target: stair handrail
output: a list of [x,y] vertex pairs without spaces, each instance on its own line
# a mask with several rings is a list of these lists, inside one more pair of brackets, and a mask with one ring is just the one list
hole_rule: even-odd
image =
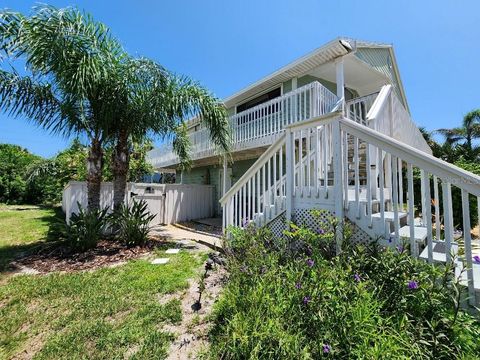
[[285,140],[286,136],[283,132],[274,142],[240,178],[222,197],[219,201],[222,206],[226,203],[229,198],[238,191],[241,187],[245,185],[250,178],[264,165],[265,165],[269,158],[270,158],[285,144]]
[[480,176],[476,175],[427,153],[419,151],[415,148],[365,126],[363,126],[347,118],[340,118],[341,129],[347,129],[347,132],[373,145],[391,153],[391,154],[424,170],[431,174],[443,179],[448,179],[448,182],[476,196],[480,196]]
[[389,84],[383,86],[373,104],[367,115],[366,121],[368,126],[395,139],[410,145],[424,152],[432,153],[431,149],[408,112],[393,91],[393,86]]

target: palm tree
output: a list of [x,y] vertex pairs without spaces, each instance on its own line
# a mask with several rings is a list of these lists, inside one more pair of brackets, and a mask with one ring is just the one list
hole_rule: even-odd
[[229,152],[230,144],[228,121],[225,108],[222,103],[204,88],[186,77],[179,77],[167,71],[160,65],[148,59],[130,59],[121,65],[119,73],[119,82],[122,82],[123,88],[117,99],[118,103],[116,108],[119,112],[112,136],[115,140],[112,164],[112,170],[114,177],[114,208],[118,208],[124,201],[129,166],[131,143],[135,140],[140,140],[151,134],[173,141],[173,148],[179,156],[181,161],[181,167],[185,169],[190,166],[189,143],[184,120],[188,117],[197,115],[209,131],[212,141],[217,147],[220,153]]
[[[14,116],[24,116],[47,130],[68,137],[72,135],[84,135],[90,140],[90,146],[87,164],[88,173],[87,180],[89,209],[98,209],[100,205],[100,191],[103,163],[103,144],[106,140],[115,117],[114,103],[110,100],[119,88],[114,76],[118,65],[125,57],[122,47],[111,35],[106,26],[93,20],[90,16],[72,8],[60,9],[51,6],[41,5],[33,8],[33,14],[28,17],[16,12],[4,11],[0,13],[0,49],[11,62],[11,70],[0,70],[0,109]],[[25,62],[28,75],[21,75],[15,71],[12,63]]]
[[477,147],[473,145],[473,141],[480,138],[480,109],[476,109],[466,114],[463,119],[462,126],[450,129],[440,129],[436,131],[445,137],[445,142],[453,148],[455,145],[463,147],[466,156],[473,159],[479,151]]

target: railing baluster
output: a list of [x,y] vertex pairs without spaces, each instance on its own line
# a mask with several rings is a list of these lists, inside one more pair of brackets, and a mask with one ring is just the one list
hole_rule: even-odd
[[476,303],[476,293],[474,285],[474,276],[472,256],[471,235],[470,206],[469,208],[469,193],[462,188],[462,203],[463,225],[463,231],[467,269],[466,269],[469,298],[469,304],[475,307]]
[[299,133],[299,188],[300,196],[303,197],[304,179],[303,158],[303,130],[300,130]]
[[314,187],[315,197],[319,197],[319,165],[320,167],[319,160],[319,127],[317,126],[316,125],[315,129],[314,152],[315,150],[314,161]]
[[424,210],[426,220],[425,224],[427,231],[427,243],[428,261],[433,263],[433,245],[432,226],[431,203],[431,195],[430,176],[428,172],[424,172],[425,206],[425,212]]
[[402,161],[399,157],[398,162],[398,172],[399,196],[399,202],[400,210],[403,211],[403,203],[404,205],[403,196],[403,170]]
[[261,197],[260,189],[261,169],[259,169],[255,175],[256,177],[256,199],[257,205],[258,223],[259,225],[263,225],[261,223],[262,221],[260,217],[261,209],[260,197]]
[[408,222],[410,230],[410,250],[412,256],[417,257],[418,255],[417,246],[415,238],[414,210],[414,201],[413,178],[413,166],[409,162],[407,171],[408,187]]
[[255,180],[255,173],[251,178],[251,196],[249,200],[250,203],[251,201],[251,219],[253,220],[257,220],[255,219],[256,209],[256,204],[255,191],[256,187]]
[[368,223],[368,227],[372,228],[372,205],[371,172],[371,166],[370,153],[371,149],[370,148],[371,144],[367,144],[366,147],[366,172],[367,202],[367,209]]
[[451,250],[453,239],[453,212],[452,208],[451,185],[449,182],[442,180],[442,191],[444,218],[444,231],[446,251],[446,256],[447,264],[452,262]]
[[354,145],[353,159],[354,165],[354,170],[355,192],[356,215],[356,219],[360,219],[360,191],[359,170],[359,142],[358,137],[353,137]]
[[262,194],[263,202],[263,215],[264,213],[263,219],[264,217],[264,223],[266,223],[267,219],[267,214],[266,195],[266,165],[265,163],[262,167],[262,171],[263,179],[262,184],[263,190]]
[[393,172],[393,181],[392,185],[393,201],[394,223],[395,246],[398,246],[400,241],[399,234],[399,220],[398,209],[399,205],[398,200],[398,178],[397,174],[398,170],[397,164],[398,164],[396,156],[391,156],[391,160]]
[[426,221],[426,212],[425,210],[427,206],[426,201],[426,193],[424,177],[425,179],[425,173],[423,169],[420,170],[421,184],[421,201],[422,213],[421,211],[422,217],[422,223],[425,227]]
[[349,150],[348,145],[348,134],[347,132],[343,132],[343,138],[342,136],[343,144],[343,172],[344,182],[343,182],[345,198],[344,199],[344,206],[345,210],[348,210],[349,206],[348,190],[349,188],[349,167],[348,154]]
[[328,172],[327,151],[327,125],[326,123],[323,127],[322,141],[321,150],[322,148],[323,162],[323,169],[324,189],[324,197],[328,199]]
[[441,237],[440,219],[439,200],[438,178],[437,176],[433,176],[434,188],[434,196],[435,226],[435,233],[436,233],[435,237],[437,241],[439,241]]
[[277,185],[277,159],[276,161],[277,156],[277,152],[275,152],[273,156],[273,190],[272,188],[273,194],[272,193],[273,199],[273,203],[275,211],[276,213],[277,209],[277,201],[276,203],[277,195],[276,187]]
[[311,129],[307,129],[306,131],[307,135],[306,142],[306,147],[307,167],[307,178],[308,196],[311,197],[311,138],[310,140],[311,134]]

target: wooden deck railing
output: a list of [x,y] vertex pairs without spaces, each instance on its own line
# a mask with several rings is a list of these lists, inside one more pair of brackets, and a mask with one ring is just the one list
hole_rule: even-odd
[[[284,95],[229,117],[234,151],[262,146],[270,146],[284,130],[287,125],[312,118],[330,112],[339,100],[334,94],[318,82],[312,82]],[[211,140],[208,129],[203,128],[190,134],[191,154],[193,159],[198,159],[216,155],[215,147]],[[166,167],[178,163],[178,158],[169,143],[162,147],[149,152],[149,161],[157,168]]]

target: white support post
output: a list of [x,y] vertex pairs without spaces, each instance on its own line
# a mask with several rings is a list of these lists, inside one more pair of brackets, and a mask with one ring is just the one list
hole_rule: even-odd
[[[340,57],[335,60],[336,73],[336,77],[337,97],[342,100],[343,103],[344,101],[344,88],[345,84],[344,77],[344,61],[343,57]],[[344,107],[342,103],[342,105],[342,110]]]
[[293,146],[294,146],[292,137],[293,135],[290,128],[287,128],[286,133],[286,185],[285,183],[286,189],[286,220],[288,224],[292,219],[293,196],[294,178],[294,169]]
[[338,221],[336,233],[336,252],[338,255],[341,251],[343,236],[344,209],[343,206],[344,199],[342,179],[342,151],[341,130],[339,121],[337,118],[332,125],[333,147],[334,179],[335,208],[335,215]]
[[451,186],[450,182],[442,181],[442,186],[444,217],[444,233],[446,249],[446,261],[448,265],[453,262],[451,250],[453,239],[453,212],[452,207]]
[[462,212],[463,218],[464,236],[465,254],[466,262],[468,291],[469,295],[468,297],[470,305],[475,306],[476,302],[476,293],[474,285],[474,275],[472,257],[471,230],[470,212],[469,201],[469,193],[462,189]]

